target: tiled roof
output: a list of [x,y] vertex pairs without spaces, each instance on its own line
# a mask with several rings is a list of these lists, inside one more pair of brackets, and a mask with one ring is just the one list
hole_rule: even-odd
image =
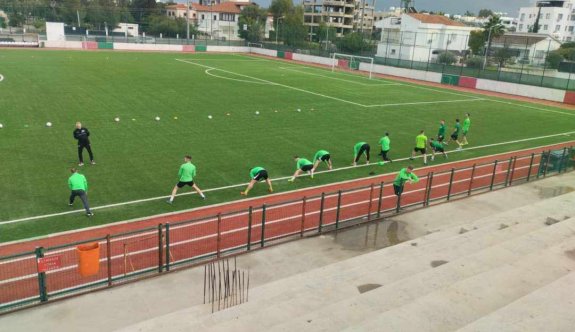
[[184,4],[175,4],[177,5],[172,5],[166,6],[167,9],[171,9],[172,10],[176,9],[181,10],[186,10],[186,5]]
[[406,15],[408,15],[423,23],[432,24],[438,24],[450,26],[465,26],[463,23],[452,20],[447,17],[439,15],[422,14],[414,13],[410,13]]

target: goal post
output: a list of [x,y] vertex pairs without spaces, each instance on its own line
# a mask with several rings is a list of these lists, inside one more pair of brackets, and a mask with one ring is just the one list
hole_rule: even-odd
[[256,43],[248,42],[248,45],[246,46],[251,47],[260,48],[264,48],[262,43]]
[[370,79],[372,78],[372,74],[374,61],[374,57],[368,57],[360,56],[338,53],[333,53],[331,66],[332,68],[332,72],[338,68],[342,68],[346,70],[360,70],[360,63],[365,63],[369,65],[369,71],[368,69]]

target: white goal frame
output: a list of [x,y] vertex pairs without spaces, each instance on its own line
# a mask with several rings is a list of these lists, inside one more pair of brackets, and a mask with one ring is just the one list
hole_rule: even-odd
[[251,47],[264,48],[263,44],[261,43],[256,43],[248,42],[248,45],[246,46]]
[[[332,57],[332,64],[331,62],[332,72],[334,72],[336,67],[338,67],[338,60],[341,59],[346,59],[350,61],[350,63],[354,63],[352,62],[357,61],[360,59],[364,60],[366,61],[362,61],[370,64],[369,71],[369,79],[373,78],[372,77],[373,68],[374,62],[374,58],[372,57],[366,57],[340,53],[333,53],[331,59]],[[359,65],[358,67],[357,71],[358,69],[359,71]]]

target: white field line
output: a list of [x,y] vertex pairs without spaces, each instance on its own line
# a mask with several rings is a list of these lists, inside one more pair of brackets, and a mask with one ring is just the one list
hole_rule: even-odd
[[209,61],[228,62],[267,62],[270,60],[264,59],[259,59],[255,58],[247,59],[227,59],[203,58],[201,59],[184,59],[182,60],[191,61]]
[[[463,151],[470,150],[484,149],[496,146],[506,145],[555,137],[562,136],[569,136],[575,134],[575,130],[563,133],[541,136],[523,139],[465,148]],[[59,216],[86,212],[82,209],[49,214],[10,220],[0,222],[0,226],[15,223],[26,221],[42,219]],[[169,198],[169,195],[165,196],[160,196],[136,200],[105,205],[94,207],[90,210],[99,210],[128,205],[143,203],[152,201],[156,201]],[[318,174],[336,172],[357,168],[373,166],[378,164],[364,164],[355,166],[346,166],[329,170],[319,171],[314,174]],[[243,183],[207,189],[203,192],[212,192],[243,187],[247,186],[248,183]],[[284,181],[290,179],[291,175],[273,179],[271,181]],[[195,192],[180,193],[177,196],[195,195]],[[545,147],[546,146],[538,146],[532,148],[516,151],[517,152]],[[406,161],[410,158],[393,159],[396,161]],[[478,158],[484,158],[503,153],[489,155],[477,157]],[[448,154],[460,152],[455,150],[445,152]],[[440,165],[462,162],[462,160],[442,164]],[[314,189],[313,188],[303,188],[300,190],[305,190]],[[184,213],[187,211],[179,211],[175,213]],[[101,227],[107,227],[112,224],[108,224]],[[325,184],[328,185],[333,185],[338,183]],[[421,158],[420,155],[415,158]],[[385,175],[384,173],[377,176]],[[308,176],[307,174],[300,176]]]
[[270,83],[261,82],[244,80],[240,79],[236,79],[223,76],[221,76],[211,73],[212,70],[215,70],[213,69],[206,69],[205,72],[207,75],[218,78],[223,79],[241,82],[255,84],[270,85]]
[[1,83],[4,79],[4,76],[0,74],[0,81]]
[[418,102],[398,103],[383,104],[373,105],[367,105],[366,107],[370,108],[373,107],[385,107],[396,106],[415,105],[432,104],[453,103],[469,102],[482,101],[486,99],[479,98],[475,98],[473,99],[462,99],[456,100],[434,101]]
[[177,61],[202,67],[210,69],[213,69],[228,73],[235,75],[252,79],[264,82],[269,84],[286,88],[314,95],[321,97],[330,99],[346,103],[351,104],[362,107],[366,107],[365,105],[346,100],[318,93],[282,84],[263,79],[258,78],[251,76],[237,73],[230,71],[200,64],[186,61],[181,59],[174,59]]
[[[210,234],[196,238],[179,241],[169,244],[172,248],[178,246],[217,237],[217,234]],[[371,202],[378,202],[379,197],[372,197],[371,199],[363,200],[357,202],[341,205],[339,209],[343,209],[359,205],[369,204]],[[37,278],[37,273],[30,274],[0,281],[0,285],[2,285],[31,278]],[[301,214],[296,214],[291,216],[265,222],[267,226],[295,219],[301,219]],[[154,247],[139,250],[134,252],[130,252],[125,256],[134,256],[158,250],[154,243]],[[50,274],[77,268],[77,264],[67,266],[46,272]],[[224,235],[247,231],[249,228],[245,226],[220,233]],[[427,188],[422,188],[404,192],[403,196],[424,191]],[[47,255],[52,255],[66,251],[75,250],[75,248],[67,248],[69,249],[60,250],[47,253]],[[456,180],[452,184],[466,183],[470,181],[469,177],[464,179]],[[432,186],[431,190],[443,187],[449,186],[449,183],[443,183],[438,185]],[[474,180],[480,179],[492,176],[492,173],[479,176],[474,176]],[[305,213],[306,217],[315,215],[321,212],[317,210]],[[111,257],[112,260],[125,258],[123,254],[119,254]],[[3,262],[0,264],[14,263],[21,260],[22,258],[12,260]],[[337,207],[323,209],[324,213],[337,210]],[[383,200],[392,198],[396,198],[394,194],[381,197]],[[495,176],[500,175],[507,174],[507,170],[496,172]],[[252,230],[262,226],[258,223],[251,226]],[[529,166],[523,166],[515,169],[516,171],[529,168]],[[194,223],[182,227],[191,227],[199,225]],[[371,190],[369,188],[365,188],[355,192]],[[99,262],[105,262],[107,258],[101,258]],[[276,237],[281,237],[289,234],[283,234]],[[323,225],[329,225],[334,223],[327,223]],[[352,192],[347,192],[344,194],[349,194]],[[351,219],[360,218],[358,216]],[[266,240],[271,240],[274,238],[269,238]],[[316,229],[314,227],[307,229]],[[177,228],[170,228],[173,230]]]
[[510,105],[527,108],[530,109],[537,110],[545,112],[549,112],[566,115],[571,116],[575,116],[575,112],[570,112],[572,113],[554,110],[532,106],[521,104],[514,103],[500,100],[486,98],[485,100],[504,104]]
[[328,79],[341,81],[349,83],[356,84],[364,86],[387,86],[404,85],[401,83],[371,83],[373,84],[359,82],[347,79],[340,78],[324,75],[312,73],[287,67],[279,67],[280,69],[285,70],[301,73],[302,74],[314,76],[328,78]]

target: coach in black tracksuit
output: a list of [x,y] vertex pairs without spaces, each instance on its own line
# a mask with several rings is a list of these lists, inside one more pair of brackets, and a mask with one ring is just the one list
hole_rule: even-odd
[[83,159],[83,150],[84,148],[88,151],[90,159],[91,164],[95,164],[94,157],[91,148],[89,138],[90,134],[87,128],[84,128],[80,122],[76,122],[76,128],[73,133],[74,137],[78,142],[78,148],[79,166],[84,166]]

